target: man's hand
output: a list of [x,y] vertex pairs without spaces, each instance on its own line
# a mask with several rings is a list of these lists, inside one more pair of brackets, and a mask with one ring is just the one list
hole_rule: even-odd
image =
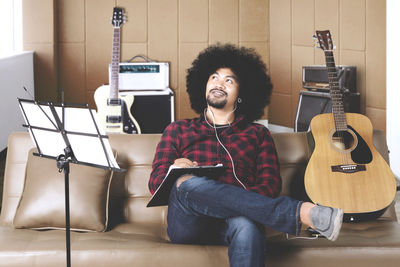
[[186,158],[179,158],[175,160],[173,166],[179,167],[182,168],[187,168],[194,167],[198,166],[198,163],[196,161],[192,161]]
[[[198,163],[196,161],[192,161],[186,158],[179,158],[175,160],[173,166],[179,167],[182,168],[187,168],[194,167],[198,166]],[[185,181],[194,176],[191,174],[184,174],[186,175],[182,175],[180,178],[179,177],[176,183],[176,184],[179,189],[180,184]]]

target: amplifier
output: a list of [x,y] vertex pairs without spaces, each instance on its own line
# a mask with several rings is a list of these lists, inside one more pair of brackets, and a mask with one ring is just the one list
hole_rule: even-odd
[[[130,90],[165,90],[169,88],[169,63],[165,62],[143,62],[127,63],[121,62],[119,65],[119,91]],[[109,66],[109,79],[111,82],[111,63]]]
[[[294,126],[294,131],[297,132],[308,131],[311,120],[316,115],[324,113],[332,113],[332,103],[330,93],[325,92],[312,91],[304,90],[300,92],[299,97]],[[354,113],[360,113],[360,94],[347,92],[348,93],[343,93],[343,103],[344,111]]]
[[[325,65],[313,65],[309,66],[303,66],[302,71],[302,82],[303,88],[307,89],[311,89],[319,91],[329,91],[329,83],[327,70]],[[340,89],[346,92],[357,92],[356,83],[357,76],[356,75],[356,66],[351,66],[340,65],[336,66],[339,85]]]
[[174,93],[171,89],[167,88],[166,90],[161,90],[153,91],[149,90],[143,91],[136,90],[119,92],[122,95],[134,95],[134,100],[130,110],[132,115],[140,126],[142,134],[162,133],[169,124],[175,120],[174,101]]

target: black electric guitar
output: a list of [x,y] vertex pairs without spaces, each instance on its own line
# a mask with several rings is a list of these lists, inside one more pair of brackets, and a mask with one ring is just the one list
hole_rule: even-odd
[[119,72],[120,50],[120,33],[121,27],[125,20],[123,9],[115,7],[113,11],[112,24],[114,29],[113,34],[112,59],[111,68],[111,76],[110,85],[105,85],[101,86],[95,91],[94,98],[97,108],[97,117],[100,125],[107,134],[114,133],[140,134],[141,132],[140,128],[137,122],[130,113],[130,109],[134,101],[134,95],[127,95],[121,96],[119,93]]
[[310,124],[311,129],[315,142],[315,148],[305,171],[305,189],[312,202],[343,209],[348,220],[359,220],[378,216],[393,202],[396,192],[396,182],[393,174],[387,163],[375,148],[372,139],[373,129],[370,120],[364,115],[344,112],[341,90],[339,86],[338,79],[333,53],[333,42],[329,31],[316,31],[316,36],[325,56],[332,102],[332,113],[321,114],[314,117]]

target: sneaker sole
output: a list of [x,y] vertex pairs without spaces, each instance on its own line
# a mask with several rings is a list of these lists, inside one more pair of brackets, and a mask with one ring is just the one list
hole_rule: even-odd
[[335,219],[334,222],[334,229],[332,233],[328,238],[329,240],[334,241],[338,238],[342,224],[343,216],[344,213],[342,209],[339,209]]

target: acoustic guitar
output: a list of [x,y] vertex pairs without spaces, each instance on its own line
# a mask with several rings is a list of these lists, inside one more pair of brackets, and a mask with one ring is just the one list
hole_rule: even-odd
[[372,138],[373,130],[370,120],[364,115],[352,113],[345,113],[333,53],[333,42],[329,31],[316,31],[316,35],[320,47],[324,52],[325,56],[332,103],[332,113],[321,114],[316,116],[311,120],[310,127],[315,143],[315,148],[305,171],[305,188],[309,197],[314,203],[343,209],[345,213],[345,219],[350,221],[374,218],[382,214],[385,209],[391,204],[395,197],[396,191],[396,184],[394,176],[388,164],[374,147]]
[[139,125],[130,112],[130,109],[134,101],[134,95],[127,95],[121,96],[119,93],[119,72],[120,50],[120,32],[122,24],[124,23],[126,18],[122,8],[115,7],[113,11],[112,23],[114,28],[113,35],[112,60],[111,65],[111,76],[110,85],[102,85],[95,91],[94,98],[97,108],[97,115],[100,126],[104,129],[107,134],[116,133],[141,134],[141,131]]

